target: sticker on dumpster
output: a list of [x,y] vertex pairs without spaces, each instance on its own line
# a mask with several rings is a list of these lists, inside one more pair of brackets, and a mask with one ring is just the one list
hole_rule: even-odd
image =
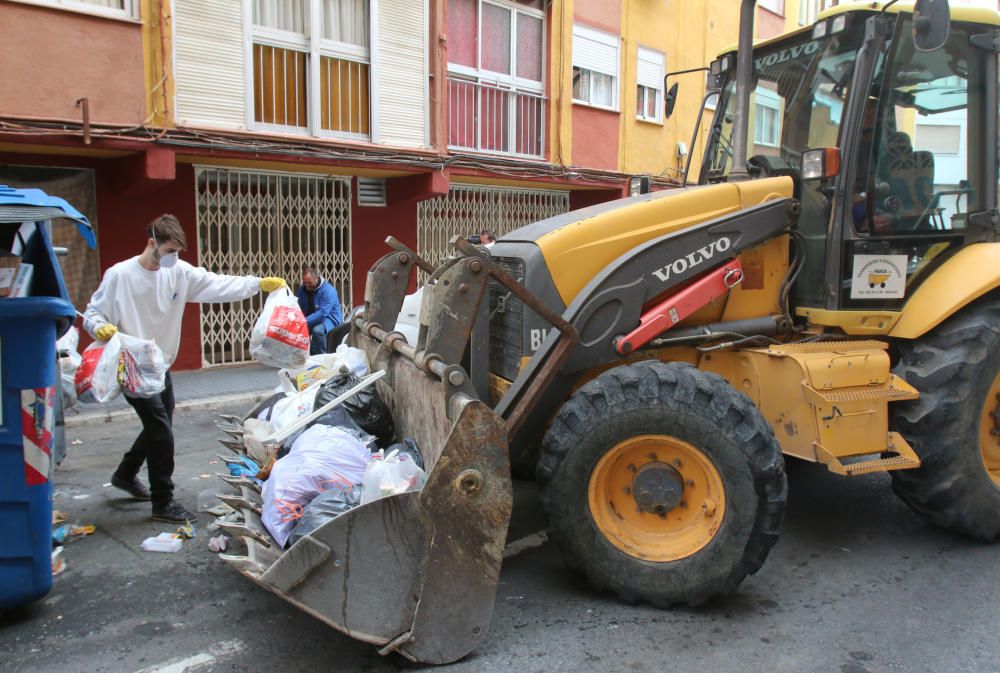
[[54,387],[21,390],[21,414],[24,458],[27,484],[33,486],[45,483],[49,478],[52,441]]

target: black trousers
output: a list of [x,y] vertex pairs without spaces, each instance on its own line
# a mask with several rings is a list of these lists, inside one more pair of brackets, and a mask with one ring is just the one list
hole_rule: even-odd
[[155,506],[167,503],[172,499],[174,486],[171,478],[174,470],[174,439],[172,429],[172,419],[175,403],[170,373],[167,372],[165,380],[166,385],[164,391],[158,395],[147,399],[126,397],[126,401],[132,406],[141,420],[143,428],[129,451],[125,453],[121,462],[115,472],[116,477],[126,480],[131,480],[137,476],[145,460],[147,465],[152,504]]

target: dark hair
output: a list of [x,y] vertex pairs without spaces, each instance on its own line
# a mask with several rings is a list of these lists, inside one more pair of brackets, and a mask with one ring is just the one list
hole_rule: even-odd
[[488,239],[495,242],[497,239],[496,233],[491,230],[484,230],[481,232],[481,236],[483,234],[487,235]]
[[146,230],[149,236],[153,238],[159,243],[172,242],[181,246],[185,251],[187,248],[186,236],[177,217],[171,214],[162,214],[147,225]]
[[309,275],[319,277],[318,271],[316,267],[311,265],[305,265],[302,270],[304,275]]

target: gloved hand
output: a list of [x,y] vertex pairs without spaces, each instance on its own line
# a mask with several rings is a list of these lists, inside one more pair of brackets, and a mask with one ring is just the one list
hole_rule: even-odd
[[98,340],[105,341],[109,341],[118,331],[115,325],[108,323],[102,325],[95,330],[95,334]]
[[265,277],[260,279],[260,287],[262,291],[268,292],[272,292],[278,289],[288,287],[284,279],[279,277]]

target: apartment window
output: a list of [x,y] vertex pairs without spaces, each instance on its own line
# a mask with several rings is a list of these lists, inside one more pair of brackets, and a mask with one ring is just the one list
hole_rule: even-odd
[[116,18],[133,19],[138,19],[138,0],[19,0],[31,4],[61,8],[91,14]]
[[253,118],[255,128],[364,139],[370,138],[370,54],[369,49],[370,17],[368,0],[253,0],[252,16]]
[[637,105],[636,110],[637,118],[648,121],[660,122],[662,118],[663,99],[664,53],[639,46],[637,57]]
[[780,139],[781,106],[778,94],[768,89],[757,88],[755,92],[754,115],[754,143],[760,145],[771,147],[777,147]]
[[573,35],[573,98],[574,102],[615,110],[618,106],[619,36],[575,24]]
[[545,66],[545,16],[542,0],[448,0],[449,63],[448,68],[449,98],[449,146],[531,156],[541,156],[544,144],[545,114],[544,78]]
[[799,5],[799,14],[798,21],[799,25],[808,25],[815,22],[820,10],[821,0],[800,0]]
[[759,0],[759,6],[781,16],[784,16],[784,0]]

